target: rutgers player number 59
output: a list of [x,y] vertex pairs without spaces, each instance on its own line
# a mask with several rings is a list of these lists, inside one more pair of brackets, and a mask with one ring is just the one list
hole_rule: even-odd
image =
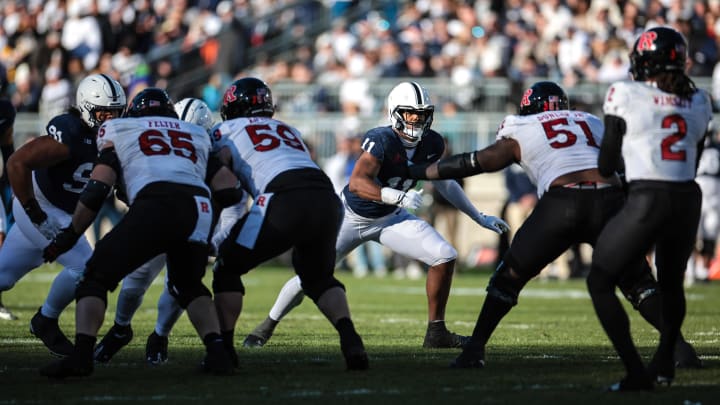
[[271,150],[280,147],[281,143],[298,150],[302,151],[306,151],[303,143],[292,131],[289,127],[282,125],[278,125],[274,130],[270,125],[264,124],[262,125],[248,125],[245,129],[253,144],[256,151],[263,152]]

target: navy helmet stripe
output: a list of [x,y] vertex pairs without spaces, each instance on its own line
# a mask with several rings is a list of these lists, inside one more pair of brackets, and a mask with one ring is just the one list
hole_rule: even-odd
[[186,121],[186,117],[189,111],[190,107],[195,101],[195,99],[190,99],[190,100],[186,105],[180,117],[179,118],[184,121]]
[[420,105],[425,104],[425,100],[423,100],[423,94],[421,88],[419,84],[415,82],[411,82],[411,86],[412,85],[415,92],[416,102],[416,104]]
[[113,101],[117,101],[118,97],[119,97],[116,91],[116,89],[114,85],[113,80],[106,75],[104,74],[100,74],[108,83],[111,90],[112,96]]

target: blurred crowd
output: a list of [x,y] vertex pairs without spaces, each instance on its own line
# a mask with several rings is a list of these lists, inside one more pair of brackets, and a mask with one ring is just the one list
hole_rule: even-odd
[[[641,31],[653,25],[670,25],[684,33],[689,42],[692,76],[717,76],[714,97],[720,100],[720,68],[715,69],[718,61],[718,33],[720,29],[720,0],[421,0],[417,1],[163,0],[2,0],[0,10],[0,62],[6,71],[8,95],[19,112],[39,112],[44,120],[73,104],[75,85],[91,71],[113,75],[126,87],[129,98],[148,85],[168,88],[174,98],[197,95],[217,111],[225,85],[239,75],[254,75],[270,83],[287,82],[339,88],[340,104],[328,103],[320,90],[309,94],[292,108],[372,114],[382,109],[382,104],[368,95],[370,85],[378,78],[410,77],[447,79],[463,90],[453,94],[455,105],[468,112],[477,107],[477,88],[485,78],[500,77],[519,83],[529,77],[546,77],[570,87],[579,82],[610,82],[628,76],[628,49]],[[188,71],[199,68],[206,74],[201,82],[189,89],[179,86],[173,95],[172,82],[188,82]]]

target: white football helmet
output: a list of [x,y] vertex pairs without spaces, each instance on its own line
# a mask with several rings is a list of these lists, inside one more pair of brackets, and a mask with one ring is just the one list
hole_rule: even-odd
[[214,122],[213,116],[211,110],[205,102],[196,98],[185,98],[174,104],[174,108],[178,116],[181,120],[201,126],[209,133],[213,126]]
[[92,128],[98,128],[102,123],[96,116],[96,113],[100,111],[109,111],[114,112],[116,117],[120,117],[126,107],[127,99],[124,91],[120,83],[104,74],[92,74],[83,79],[78,86],[76,94],[76,105],[82,116],[82,119]]
[[[406,148],[416,147],[433,122],[434,107],[426,90],[416,82],[402,82],[393,88],[388,95],[387,103],[389,118],[393,128],[400,132],[400,138]],[[406,121],[403,113],[410,113],[418,115],[418,121]]]

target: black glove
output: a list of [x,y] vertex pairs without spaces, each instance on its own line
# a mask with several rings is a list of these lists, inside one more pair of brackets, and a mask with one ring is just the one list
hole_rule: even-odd
[[81,235],[74,230],[71,223],[68,227],[61,229],[59,233],[54,238],[49,245],[44,248],[43,253],[43,258],[45,262],[53,262],[61,255],[70,250],[77,242]]

